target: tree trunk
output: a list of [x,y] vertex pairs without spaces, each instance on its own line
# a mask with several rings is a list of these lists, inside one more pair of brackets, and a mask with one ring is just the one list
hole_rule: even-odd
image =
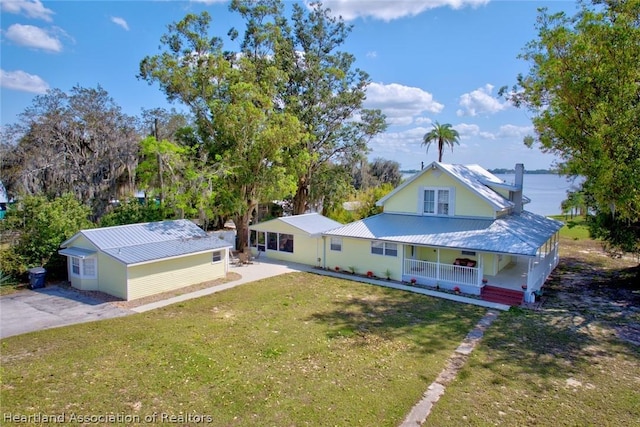
[[252,207],[245,213],[234,216],[234,221],[236,229],[236,250],[242,250],[249,245],[249,229],[248,231],[249,222],[252,217],[255,207]]
[[298,187],[292,203],[293,215],[298,215],[306,213],[307,208],[309,192],[308,181],[308,177],[305,175],[299,179],[298,183]]

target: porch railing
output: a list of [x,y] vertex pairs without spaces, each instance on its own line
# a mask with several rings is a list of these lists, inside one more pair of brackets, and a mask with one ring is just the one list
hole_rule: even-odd
[[542,285],[551,272],[558,265],[558,245],[556,244],[551,251],[547,252],[543,258],[537,260],[535,265],[529,273],[527,277],[527,287],[530,291],[534,291],[540,289]]
[[405,266],[404,274],[412,276],[416,278],[424,278],[434,282],[449,282],[454,284],[478,286],[479,282],[478,268],[445,264],[435,262],[423,261],[411,259],[405,259]]

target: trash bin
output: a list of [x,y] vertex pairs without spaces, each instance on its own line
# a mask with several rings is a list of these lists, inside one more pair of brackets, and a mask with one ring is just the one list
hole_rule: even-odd
[[36,267],[29,270],[29,288],[32,289],[43,288],[45,285],[46,269],[42,267]]

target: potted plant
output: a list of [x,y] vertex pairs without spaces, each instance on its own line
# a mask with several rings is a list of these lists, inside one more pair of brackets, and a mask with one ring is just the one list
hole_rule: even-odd
[[355,266],[348,266],[349,271],[350,269],[351,274],[355,274],[357,269],[356,268]]
[[461,293],[460,292],[460,288],[459,286],[455,286],[453,289],[453,291],[457,294]]
[[521,286],[522,290],[526,290],[527,288],[527,284],[522,284]]
[[371,271],[367,271],[366,275],[368,278],[372,278],[374,277],[374,273]]
[[390,269],[387,268],[385,271],[385,275],[388,281],[389,279],[390,281],[391,274],[392,274]]
[[338,266],[336,266],[335,269],[336,272],[339,272],[340,271],[340,267]]
[[416,278],[411,278],[410,281],[412,285],[415,285],[417,281],[417,279]]
[[483,277],[482,282],[483,284],[487,284],[488,283],[488,279],[484,278]]

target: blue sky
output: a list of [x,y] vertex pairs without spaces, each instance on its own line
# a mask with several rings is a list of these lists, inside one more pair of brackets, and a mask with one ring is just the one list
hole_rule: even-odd
[[[538,7],[548,7],[550,11],[564,10],[572,16],[577,9],[574,1],[413,0],[336,0],[323,3],[354,26],[343,49],[355,55],[358,67],[368,72],[373,83],[368,87],[366,108],[379,108],[386,114],[389,128],[370,142],[370,156],[398,161],[403,169],[419,169],[421,164],[437,160],[437,150],[433,146],[427,151],[421,144],[423,135],[431,129],[434,122],[449,123],[461,134],[460,145],[445,152],[443,161],[448,163],[479,164],[487,168],[510,167],[521,161],[527,169],[549,168],[556,158],[524,146],[522,137],[533,132],[528,111],[512,107],[497,96],[499,87],[515,83],[517,74],[528,72],[528,64],[517,57],[527,42],[537,38],[534,26]],[[228,2],[211,0],[192,1],[77,1],[1,0],[0,80],[1,126],[16,123],[19,114],[32,104],[34,96],[55,88],[68,92],[74,86],[92,88],[101,85],[126,114],[139,115],[142,108],[171,107],[158,87],[137,79],[140,61],[146,56],[157,54],[160,38],[170,24],[178,21],[188,14],[207,10],[213,17],[212,35],[224,36],[230,27],[244,28],[241,21],[228,11]]]

